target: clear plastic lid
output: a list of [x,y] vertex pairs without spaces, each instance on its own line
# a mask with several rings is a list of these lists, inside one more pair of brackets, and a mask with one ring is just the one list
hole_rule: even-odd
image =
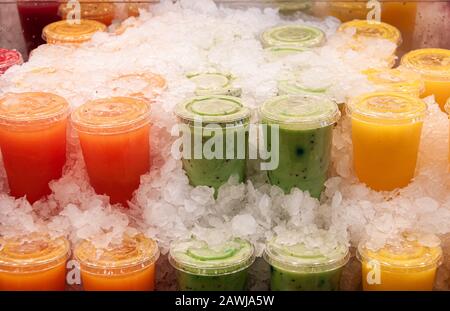
[[326,92],[328,88],[326,87],[320,87],[316,88],[308,87],[304,85],[299,81],[295,79],[291,80],[282,80],[278,82],[278,94],[281,95],[290,95],[303,94],[322,95]]
[[0,271],[14,273],[30,273],[48,270],[56,266],[65,262],[70,256],[70,245],[67,239],[63,237],[52,239],[49,235],[34,233],[10,238],[0,238]]
[[127,96],[136,97],[145,97],[145,95],[150,94],[150,96],[155,97],[161,94],[167,87],[167,83],[164,77],[160,75],[153,73],[148,72],[144,73],[137,73],[125,74],[115,78],[111,81],[110,86],[115,92],[122,94],[127,94]]
[[106,30],[106,25],[96,21],[90,20],[85,20],[81,19],[83,20],[73,21],[65,20],[52,23],[46,26],[43,30],[42,38],[48,43],[82,43],[90,40],[95,33],[100,31],[101,32]]
[[89,241],[85,239],[75,247],[74,254],[75,259],[79,262],[83,271],[94,274],[108,274],[115,273],[119,274],[130,273],[144,269],[155,263],[159,257],[160,253],[157,243],[153,240],[146,237],[142,234],[138,234],[133,236],[125,236],[121,243],[109,245],[107,248],[98,248]]
[[284,26],[279,26],[271,28],[267,30],[262,34],[261,39],[263,46],[266,48],[277,46],[278,47],[285,47],[310,48],[319,46],[323,44],[326,40],[326,36],[324,32],[320,29],[316,27],[309,26],[303,25],[286,25]]
[[14,50],[11,50],[0,48],[0,75],[4,73],[11,67],[15,65],[19,65],[23,63],[23,60],[21,55],[18,51]]
[[406,69],[396,68],[394,69],[371,69],[364,71],[369,81],[381,88],[385,91],[399,91],[405,93],[414,95],[419,96],[425,91],[425,84],[420,75],[421,74]]
[[186,122],[200,121],[204,123],[215,124],[213,123],[222,124],[227,124],[240,123],[249,119],[250,115],[250,110],[242,105],[242,101],[236,97],[217,95],[212,95],[208,96],[201,96],[195,97],[181,104],[177,105],[175,112],[177,116]]
[[68,116],[70,109],[68,102],[63,98],[55,94],[39,92],[27,92],[25,93],[7,93],[0,97],[0,126],[19,128],[26,128],[31,127],[34,129],[37,127],[44,127],[61,120]]
[[265,51],[271,54],[272,56],[277,57],[282,57],[296,54],[301,53],[307,50],[307,48],[297,47],[289,47],[277,46],[273,46],[265,49]]
[[288,127],[294,129],[312,129],[329,126],[337,122],[340,117],[339,109],[335,102],[324,96],[305,94],[300,95],[284,95],[273,98],[263,104],[261,108],[261,114],[265,122],[279,124],[283,127]]
[[339,244],[334,248],[325,251],[318,248],[307,248],[304,244],[286,245],[279,243],[275,239],[266,243],[266,247],[263,257],[272,266],[285,270],[300,273],[318,273],[338,269],[344,266],[348,261],[350,256],[348,248],[349,247]]
[[419,122],[423,121],[427,108],[427,107],[424,101],[416,97],[406,94],[398,92],[373,92],[352,98],[347,105],[347,111],[352,117],[367,121],[376,121],[386,123],[398,124]]
[[[115,17],[115,7],[114,3],[111,3],[104,0],[99,0],[95,1],[89,0],[79,0],[80,4],[80,19],[95,20],[103,23],[108,22],[110,23]],[[73,10],[73,4],[67,2],[67,0],[62,0],[63,3],[59,6],[58,14],[64,19],[67,19]]]
[[237,238],[216,246],[208,246],[207,242],[192,239],[192,240],[174,243],[170,250],[169,261],[175,269],[188,273],[198,275],[211,276],[224,275],[239,272],[251,266],[255,259],[254,252],[254,248],[250,242]]
[[450,81],[450,50],[444,49],[431,49],[421,49],[412,51],[404,55],[401,60],[401,66],[417,72],[421,74],[425,79],[434,79],[446,81]]
[[195,93],[200,96],[213,95],[226,95],[238,97],[241,96],[242,90],[238,88],[233,87],[233,82],[234,78],[231,74],[227,74],[216,72],[207,72],[205,73],[196,73],[188,74],[187,77],[197,86]]
[[386,39],[394,43],[398,46],[402,44],[401,32],[395,27],[386,23],[374,21],[362,20],[354,20],[342,24],[339,28],[339,31],[345,31],[351,28],[355,28],[356,31],[355,36],[358,37],[370,37],[377,38]]
[[150,113],[150,105],[148,101],[141,99],[129,97],[113,97],[109,98],[93,100],[86,103],[76,109],[71,116],[72,122],[75,128],[80,132],[103,135],[112,134],[116,134],[131,131],[149,123]]
[[[384,245],[381,249],[373,250],[368,247],[369,244],[364,240],[359,243],[357,254],[357,258],[362,262],[366,262],[375,261],[385,269],[391,269],[396,270],[400,269],[409,270],[425,270],[439,266],[442,259],[442,250],[440,246],[426,246],[418,240],[410,236],[405,236],[394,244],[393,243]],[[436,237],[435,237],[438,241],[440,240]]]

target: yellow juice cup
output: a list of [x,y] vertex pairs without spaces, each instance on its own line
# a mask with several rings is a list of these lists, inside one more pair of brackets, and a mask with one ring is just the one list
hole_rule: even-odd
[[106,26],[99,22],[91,20],[83,20],[71,21],[65,20],[52,23],[46,26],[43,30],[42,36],[45,41],[49,44],[80,44],[84,42],[89,41],[96,32],[106,31]]
[[425,85],[420,75],[412,71],[396,68],[394,69],[368,69],[363,72],[367,77],[367,79],[375,85],[379,91],[385,91],[400,92],[418,97],[422,95],[425,89]]
[[[90,0],[79,0],[80,10],[80,18],[88,20],[94,20],[109,26],[112,22],[115,16],[116,10],[115,4],[106,0],[98,0],[94,1]],[[64,19],[70,19],[72,14],[73,8],[73,3],[62,3],[59,7],[58,14]],[[65,2],[68,0],[62,0]]]
[[375,38],[386,39],[394,43],[398,46],[400,46],[402,42],[402,37],[400,31],[395,27],[391,25],[386,23],[373,21],[363,20],[353,20],[348,22],[344,23],[339,27],[338,31],[345,31],[348,29],[354,28],[356,32],[355,33],[355,38],[364,37],[370,37]]
[[361,242],[358,248],[357,257],[361,262],[362,266],[362,282],[364,291],[431,291],[433,288],[437,268],[440,264],[442,256],[442,250],[439,246],[433,247],[425,246],[418,241],[413,239],[406,238],[395,245],[386,243],[381,249],[375,250],[368,248],[366,242]]
[[353,1],[339,1],[334,0],[330,1],[314,1],[313,13],[315,16],[324,17],[329,15],[338,18],[341,22],[345,22],[350,21],[356,19],[366,19],[369,11],[366,6],[366,1],[361,2]]
[[434,95],[437,103],[438,103],[443,111],[445,103],[448,97],[450,97],[450,50],[444,49],[418,49],[410,52],[404,55],[401,60],[401,66],[408,68],[421,74],[425,84],[425,92],[423,96],[427,96]]
[[348,112],[351,116],[352,128],[353,154],[354,169],[359,180],[371,188],[378,191],[388,191],[408,185],[414,176],[416,165],[423,121],[426,111],[426,104],[418,98],[397,92],[375,92],[362,95],[351,99],[347,106]]

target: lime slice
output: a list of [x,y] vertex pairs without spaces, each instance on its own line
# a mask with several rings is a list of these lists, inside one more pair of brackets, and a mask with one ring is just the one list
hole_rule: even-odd
[[233,256],[237,253],[238,249],[237,249],[233,247],[229,247],[219,250],[215,250],[208,248],[192,248],[187,250],[187,255],[188,255],[196,259],[204,261],[211,260],[220,260],[229,258]]

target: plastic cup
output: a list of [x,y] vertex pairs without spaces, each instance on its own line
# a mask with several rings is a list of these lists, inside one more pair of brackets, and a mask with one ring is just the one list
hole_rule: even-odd
[[109,195],[111,204],[120,203],[126,207],[133,194],[140,184],[140,177],[150,170],[150,154],[149,137],[150,125],[149,121],[150,113],[149,103],[143,99],[124,97],[112,97],[114,98],[101,99],[90,101],[76,109],[72,114],[72,122],[78,133],[87,170],[91,184],[97,193]]
[[[445,110],[449,117],[450,119],[450,96],[447,101],[445,106]],[[449,164],[450,162],[450,139],[449,141]],[[450,138],[450,134],[449,132],[449,136]]]
[[176,243],[170,249],[169,261],[177,272],[177,280],[179,289],[185,291],[241,291],[245,289],[247,281],[248,271],[255,259],[253,246],[247,241],[239,239],[235,239],[213,247],[209,247],[204,241],[192,240]]
[[96,21],[90,20],[81,20],[75,21],[63,20],[47,25],[43,30],[42,36],[45,41],[49,44],[80,44],[89,41],[96,32],[101,32],[106,30],[106,25]]
[[30,93],[8,93],[0,97],[0,144],[11,195],[17,198],[26,196],[29,202],[32,203],[51,193],[49,182],[62,176],[63,167],[66,161],[66,137],[67,119],[69,112],[69,105],[65,99],[56,95],[48,93],[28,92]]
[[264,103],[261,109],[262,123],[268,125],[266,136],[267,145],[266,149],[271,150],[274,143],[271,137],[275,127],[279,129],[278,143],[279,149],[279,162],[278,167],[267,171],[270,183],[279,187],[288,193],[295,187],[308,192],[314,197],[319,197],[323,189],[324,184],[328,177],[328,172],[331,160],[332,134],[333,125],[338,121],[340,114],[338,107],[333,101],[323,96],[305,95],[287,95],[274,98]]
[[287,25],[283,26],[279,26],[268,29],[261,36],[261,41],[264,48],[278,47],[311,48],[321,46],[326,40],[326,35],[322,30],[316,27],[301,25]]
[[23,60],[21,55],[18,51],[14,50],[9,50],[0,48],[0,75],[4,74],[9,68],[15,65],[19,65],[23,63]]
[[274,47],[269,47],[264,49],[273,59],[282,58],[286,56],[293,55],[300,53],[301,53],[307,50],[306,48],[294,47],[284,47],[272,46]]
[[231,96],[240,97],[242,93],[242,89],[233,86],[233,80],[235,79],[232,75],[223,73],[213,72],[209,73],[194,73],[187,76],[196,86],[195,94],[199,96],[216,95],[224,95]]
[[442,49],[418,49],[410,52],[404,55],[401,60],[401,66],[402,66],[421,74],[425,84],[425,90],[424,97],[434,95],[437,103],[440,105],[442,111],[444,111],[445,102],[450,95],[450,50]]
[[[212,95],[195,97],[177,106],[176,113],[181,123],[186,125],[189,130],[190,140],[184,148],[190,147],[190,151],[183,150],[182,160],[184,169],[190,181],[193,186],[206,186],[213,187],[217,191],[219,187],[228,181],[231,176],[237,176],[240,183],[245,180],[248,139],[248,127],[250,115],[250,111],[244,106],[239,98],[227,96]],[[218,137],[216,148],[209,148],[213,150],[220,150],[212,154],[203,152],[214,137]]]
[[329,16],[333,16],[344,22],[350,21],[356,19],[366,19],[369,9],[366,7],[367,1],[360,2],[354,1],[339,1],[333,0],[331,1],[314,1],[315,7],[314,5],[313,11],[314,15],[321,17]]
[[70,255],[70,246],[68,241],[64,238],[51,239],[49,236],[41,234],[31,234],[24,236],[20,236],[9,238],[0,238],[0,290],[5,291],[62,291],[65,289],[66,273],[66,262]]
[[356,39],[360,37],[364,37],[384,39],[388,40],[396,44],[398,48],[402,42],[401,34],[399,30],[393,26],[386,23],[373,21],[363,20],[354,20],[341,24],[338,30],[343,31],[354,28],[356,32],[354,36]]
[[423,245],[417,241],[404,239],[397,244],[386,244],[381,249],[375,250],[368,248],[366,242],[361,242],[358,248],[357,256],[362,264],[362,278],[363,290],[368,291],[428,291],[432,290],[435,278],[437,268],[440,264],[442,256],[442,251],[440,247],[430,247]]
[[76,246],[74,253],[75,259],[79,262],[81,275],[83,286],[86,291],[150,291],[154,290],[155,280],[155,264],[160,255],[157,243],[141,234],[132,237],[126,236],[121,243],[111,245],[106,248],[97,248],[90,242],[85,240]]
[[304,244],[284,245],[274,240],[267,243],[263,258],[271,265],[271,278],[270,287],[272,291],[325,291],[338,290],[342,271],[349,259],[349,252],[347,247],[342,245],[338,245],[333,249],[326,251],[321,250],[318,248],[308,248]]
[[[110,25],[115,17],[115,4],[105,1],[98,0],[95,2],[91,2],[91,0],[79,0],[80,10],[80,18],[84,20],[93,20],[101,23],[108,26]],[[67,3],[63,3],[59,6],[58,13],[64,20],[69,19],[74,19],[74,16],[71,16],[74,9],[74,5],[66,2]]]
[[367,77],[369,81],[373,83],[379,91],[383,91],[400,92],[411,95],[416,97],[420,97],[425,90],[425,85],[420,75],[412,71],[398,68],[393,69],[383,69],[385,70],[369,69],[364,72]]
[[109,85],[113,90],[116,93],[123,96],[135,97],[144,98],[151,100],[161,94],[167,87],[167,83],[165,79],[161,76],[157,74],[147,72],[145,73],[135,73],[122,75],[112,80]]
[[367,94],[351,99],[347,107],[348,112],[351,116],[352,128],[353,154],[354,168],[359,180],[371,188],[378,191],[388,191],[407,186],[413,177],[415,172],[423,122],[426,111],[426,105],[423,101],[416,97],[397,92],[376,92]]

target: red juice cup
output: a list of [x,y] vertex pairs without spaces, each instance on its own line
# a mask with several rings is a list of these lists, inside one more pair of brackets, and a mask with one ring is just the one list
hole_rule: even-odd
[[126,97],[113,97],[105,99],[93,100],[79,107],[72,115],[72,122],[78,133],[87,170],[91,184],[97,193],[108,195],[112,204],[120,203],[126,207],[134,192],[140,185],[140,176],[148,172],[150,168],[150,155],[149,138],[150,124],[149,120],[150,114],[150,107],[148,102],[141,99]]
[[0,75],[4,74],[9,68],[15,65],[19,65],[23,63],[23,60],[21,55],[18,51],[5,49],[0,48]]
[[41,36],[43,28],[47,25],[60,20],[58,13],[58,8],[60,4],[58,0],[18,0],[17,6],[28,53],[29,53],[40,45],[45,43]]
[[50,181],[61,177],[66,158],[66,135],[67,119],[69,112],[69,105],[65,99],[59,96],[48,93],[30,92],[28,93],[9,93],[0,97],[0,144],[11,195],[18,197],[26,196],[29,202],[32,203],[51,193],[49,186]]

